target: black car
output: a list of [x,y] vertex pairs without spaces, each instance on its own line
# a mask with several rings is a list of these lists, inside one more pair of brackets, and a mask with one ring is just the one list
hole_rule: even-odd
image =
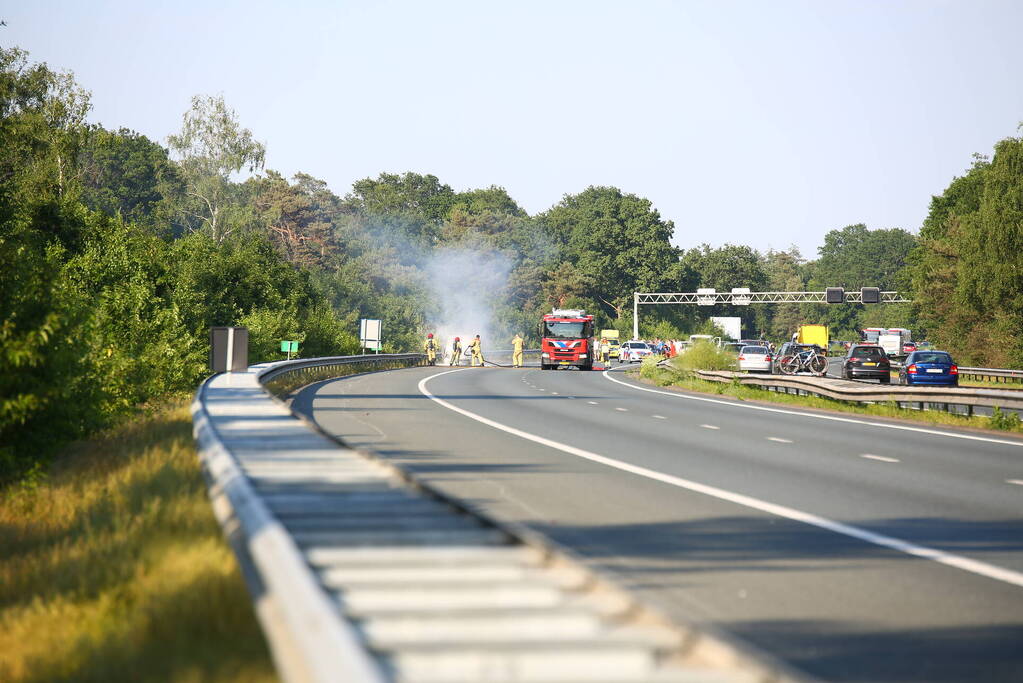
[[796,354],[806,350],[811,349],[822,355],[827,355],[820,346],[813,344],[801,344],[794,342],[784,342],[773,355],[774,359],[771,370],[772,374],[778,374],[780,371],[780,361],[787,356]]
[[843,361],[842,370],[842,378],[847,379],[879,379],[882,384],[889,384],[891,380],[891,366],[885,350],[879,345],[857,344],[851,346]]

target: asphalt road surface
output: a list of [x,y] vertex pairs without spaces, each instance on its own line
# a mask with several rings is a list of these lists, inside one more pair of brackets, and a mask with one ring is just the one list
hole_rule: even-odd
[[727,632],[813,676],[834,681],[1023,681],[1023,440],[996,434],[963,431],[671,392],[641,384],[621,372],[544,371],[528,369],[415,368],[328,381],[303,390],[293,405],[353,446],[366,446],[427,478],[432,485],[501,519],[525,524],[572,550],[669,617]]

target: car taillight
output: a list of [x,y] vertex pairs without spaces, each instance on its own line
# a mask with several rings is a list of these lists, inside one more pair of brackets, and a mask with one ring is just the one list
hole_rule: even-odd
[[955,375],[959,374],[958,373],[958,366],[953,364],[950,368],[950,374]]
[[765,361],[767,362],[771,362],[772,361],[772,357],[770,355],[766,355],[765,357]]
[[745,360],[744,356],[742,356],[741,353],[738,357],[738,360],[742,361]]
[[914,364],[912,364],[907,367],[907,373],[912,374],[916,374],[917,372],[917,366]]

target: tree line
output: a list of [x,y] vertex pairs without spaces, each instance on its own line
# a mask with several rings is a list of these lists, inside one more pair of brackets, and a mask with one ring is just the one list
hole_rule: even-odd
[[536,321],[550,307],[583,307],[597,316],[598,327],[613,327],[631,335],[633,291],[694,291],[698,287],[793,291],[872,286],[907,292],[915,303],[886,306],[789,305],[703,308],[644,307],[641,335],[669,338],[709,329],[709,315],[740,315],[747,330],[781,341],[803,322],[828,323],[835,337],[854,339],[862,326],[905,326],[956,354],[961,363],[1023,367],[1023,140],[1008,137],[934,199],[919,235],[898,228],[875,230],[857,224],[828,232],[815,260],[806,260],[795,247],[763,253],[744,245],[675,247],[688,238],[646,200],[613,187],[591,187],[531,216],[500,186],[458,192],[429,173],[385,173],[358,181],[341,197],[316,177],[301,173],[288,177],[265,167],[265,148],[220,97],[196,96],[165,146],[127,129],[109,130],[87,121],[91,95],[68,74],[31,61],[23,49],[0,49],[0,479],[19,475],[40,463],[62,441],[89,433],[147,402],[174,392],[192,391],[206,372],[209,326],[242,325],[250,330],[250,360],[276,360],[280,339],[299,340],[303,356],[358,353],[357,319],[382,318],[389,351],[415,350],[439,310],[423,260],[443,250],[460,249],[501,259],[508,271],[490,296],[500,336],[520,332],[535,341]]

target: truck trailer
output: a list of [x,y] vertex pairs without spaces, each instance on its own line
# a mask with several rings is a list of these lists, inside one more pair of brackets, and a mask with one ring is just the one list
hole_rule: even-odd
[[801,325],[794,336],[793,341],[800,344],[810,344],[819,346],[826,354],[829,344],[829,328],[825,325]]

